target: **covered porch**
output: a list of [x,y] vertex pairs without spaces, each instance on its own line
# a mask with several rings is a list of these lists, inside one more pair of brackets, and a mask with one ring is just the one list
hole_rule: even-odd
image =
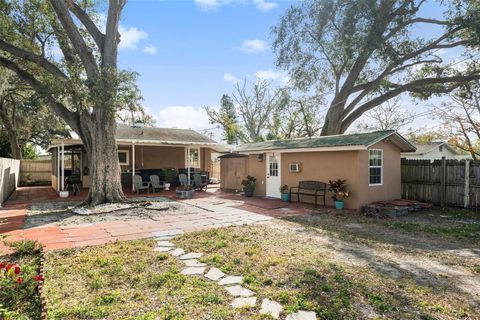
[[[178,185],[178,175],[184,172],[187,176],[187,183],[191,184],[193,174],[200,173],[208,179],[213,169],[212,152],[218,149],[219,145],[212,139],[193,130],[189,129],[160,128],[117,124],[116,137],[116,142],[118,150],[118,158],[121,169],[121,180],[123,188],[135,192],[134,176],[139,175],[143,181],[148,183],[152,175],[158,176],[160,181],[168,183],[173,187]],[[48,150],[52,155],[52,186],[57,192],[76,187],[80,188],[89,188],[91,183],[89,172],[89,162],[86,151],[80,139],[54,139]]]

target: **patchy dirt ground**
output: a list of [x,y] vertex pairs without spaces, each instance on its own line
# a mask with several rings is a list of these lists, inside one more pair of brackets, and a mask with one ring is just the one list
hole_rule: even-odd
[[275,228],[288,231],[318,242],[319,248],[335,260],[353,266],[370,266],[378,272],[393,278],[410,277],[420,284],[432,287],[438,286],[453,289],[465,295],[472,304],[480,310],[480,215],[473,212],[453,210],[442,211],[436,209],[427,211],[414,213],[395,218],[383,219],[376,219],[347,215],[318,215],[306,217],[291,217],[287,220],[293,223],[274,223]]
[[[34,204],[30,205],[26,212],[26,221],[23,228],[26,229],[38,226],[44,226],[55,225],[59,226],[76,225],[87,223],[92,223],[106,221],[125,221],[139,219],[146,219],[157,220],[162,217],[167,216],[194,214],[204,210],[165,198],[148,198],[148,206],[141,207],[127,208],[106,213],[87,215],[81,215],[73,213],[72,210],[77,203],[71,202],[55,202]],[[146,200],[142,198],[135,198],[135,201]]]
[[[201,233],[185,235],[179,238],[180,244],[188,249],[206,252],[205,262],[214,264],[226,271],[247,275],[249,288],[256,291],[258,295],[283,300],[288,309],[305,308],[315,311],[325,319],[356,318],[421,319],[480,319],[480,249],[476,227],[479,220],[476,216],[432,210],[407,217],[388,219],[368,219],[360,216],[323,214],[270,221],[258,226],[212,230]],[[429,229],[424,229],[422,224],[429,225]],[[400,227],[405,223],[409,224],[407,228]],[[463,223],[464,219],[469,219],[469,223]],[[467,225],[466,231],[460,228]],[[451,221],[444,224],[444,219]]]

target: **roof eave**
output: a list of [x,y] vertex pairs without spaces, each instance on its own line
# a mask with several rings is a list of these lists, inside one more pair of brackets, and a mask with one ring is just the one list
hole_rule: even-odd
[[387,134],[373,142],[368,145],[367,144],[367,148],[370,148],[376,144],[388,138],[392,137],[392,136],[398,140],[399,141],[391,141],[399,147],[401,152],[414,152],[418,149],[413,145],[396,131],[392,132]]

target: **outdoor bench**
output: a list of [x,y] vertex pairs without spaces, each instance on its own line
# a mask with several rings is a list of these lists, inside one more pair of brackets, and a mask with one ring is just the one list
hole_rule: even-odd
[[297,195],[297,203],[300,203],[300,195],[309,196],[315,196],[315,207],[317,207],[317,198],[322,196],[324,207],[326,204],[326,200],[325,198],[326,194],[327,184],[323,182],[317,181],[299,181],[298,187],[290,187],[290,199],[292,199],[292,195]]

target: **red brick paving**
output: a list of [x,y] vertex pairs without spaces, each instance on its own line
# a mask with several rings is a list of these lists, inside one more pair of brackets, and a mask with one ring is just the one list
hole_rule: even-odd
[[[265,220],[265,216],[278,218],[288,215],[307,215],[312,214],[312,206],[303,204],[299,206],[292,203],[286,203],[276,199],[246,198],[231,194],[222,192],[217,189],[206,192],[196,192],[192,205],[207,204],[218,210],[204,213],[170,217],[164,217],[156,221],[148,219],[142,219],[123,221],[108,221],[67,226],[43,226],[26,229],[22,229],[25,222],[26,207],[31,203],[69,201],[81,201],[87,196],[87,190],[82,190],[75,196],[71,196],[67,199],[63,199],[50,187],[19,187],[0,209],[0,235],[8,236],[6,241],[13,241],[21,239],[34,239],[40,241],[44,246],[45,250],[51,250],[104,244],[109,242],[153,237],[155,232],[179,229],[188,232],[227,225],[249,223]],[[152,197],[165,197],[174,198],[174,191],[164,191],[159,193],[143,194],[139,196]],[[0,253],[8,253],[10,249],[0,242]],[[136,197],[137,195],[127,191],[126,197]],[[323,212],[333,210],[330,208],[322,208]]]

